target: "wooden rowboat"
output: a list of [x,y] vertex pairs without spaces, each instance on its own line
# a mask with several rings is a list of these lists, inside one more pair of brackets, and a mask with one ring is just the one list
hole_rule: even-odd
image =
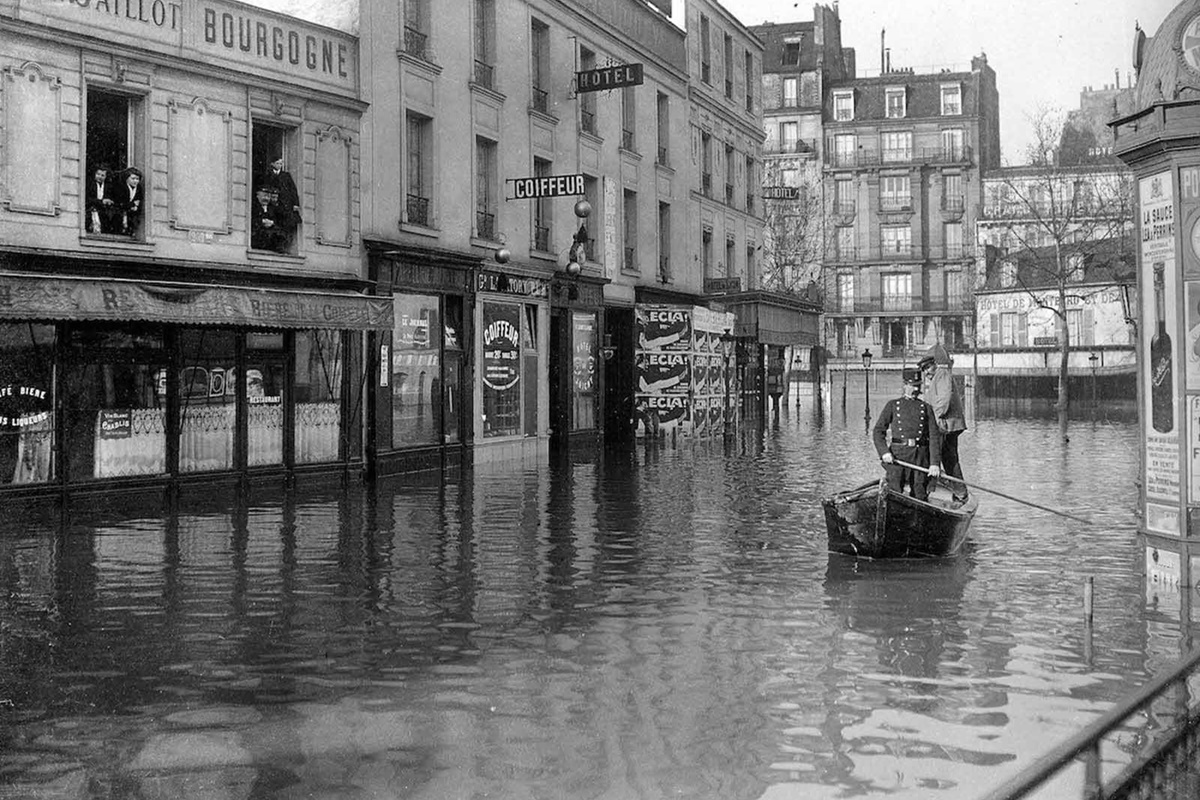
[[951,556],[958,552],[966,539],[978,502],[973,493],[961,504],[952,501],[948,490],[943,488],[933,491],[927,502],[888,489],[885,479],[825,498],[823,502],[830,551],[866,558],[926,558]]

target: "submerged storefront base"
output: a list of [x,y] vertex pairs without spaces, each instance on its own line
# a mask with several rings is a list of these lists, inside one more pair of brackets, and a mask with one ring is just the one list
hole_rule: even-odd
[[150,484],[242,478],[346,468],[360,464],[364,366],[361,343],[363,331],[391,326],[391,302],[342,289],[318,290],[55,276],[2,272],[0,286],[0,485],[11,492],[40,493],[134,488]]

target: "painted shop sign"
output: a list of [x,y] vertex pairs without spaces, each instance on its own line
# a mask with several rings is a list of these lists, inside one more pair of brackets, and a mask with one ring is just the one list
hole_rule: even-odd
[[582,93],[607,90],[629,86],[643,85],[643,65],[639,63],[615,65],[576,72],[576,93]]
[[353,90],[357,85],[358,40],[349,34],[264,9],[214,0],[50,0],[22,7],[18,15],[28,21],[94,35],[97,29],[128,38],[128,44],[184,55],[202,62],[222,61],[240,68],[310,79],[336,90]]
[[516,178],[507,178],[505,183],[509,185],[511,193],[506,199],[529,199],[565,196],[575,196],[584,194],[584,177],[581,173],[577,174]]
[[121,410],[99,410],[97,423],[100,438],[106,440],[129,439],[132,435],[132,410],[128,409]]
[[50,411],[47,391],[34,386],[12,384],[0,387],[0,428],[20,428],[34,425],[49,419]]
[[549,281],[543,278],[525,277],[485,271],[479,273],[477,291],[505,294],[527,297],[547,297],[549,293]]
[[[494,319],[486,324],[483,331],[483,363],[484,369],[483,380],[486,386],[495,391],[504,391],[513,387],[519,380],[518,360],[519,356],[519,335],[518,324],[512,319],[502,317]],[[494,315],[506,313],[510,310],[502,307],[490,309]],[[515,308],[511,311],[515,316]]]

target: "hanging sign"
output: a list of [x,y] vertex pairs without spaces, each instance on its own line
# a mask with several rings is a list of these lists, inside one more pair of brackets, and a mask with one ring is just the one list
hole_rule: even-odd
[[630,64],[616,65],[576,72],[576,89],[577,93],[600,91],[630,86],[643,85],[643,65],[639,63]]
[[505,179],[511,191],[505,199],[533,199],[547,197],[584,195],[584,177],[582,173],[578,174],[515,178]]

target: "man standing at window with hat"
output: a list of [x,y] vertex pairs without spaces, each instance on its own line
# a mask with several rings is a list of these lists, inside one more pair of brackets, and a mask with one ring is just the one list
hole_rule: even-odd
[[[942,436],[940,460],[946,474],[962,481],[963,477],[958,451],[958,437],[967,428],[963,403],[954,386],[951,371],[952,362],[945,348],[938,343],[919,360],[918,367],[923,374],[922,393],[929,404],[933,407]],[[954,482],[952,486],[955,500],[965,501],[968,493],[965,483]]]
[[[928,484],[941,474],[939,464],[931,461],[931,454],[941,454],[941,432],[932,406],[918,397],[921,389],[921,370],[914,368],[903,368],[903,395],[887,402],[873,429],[872,436],[873,442],[885,467],[888,486],[894,491],[903,492],[905,486],[911,486],[912,497],[926,501]],[[924,469],[915,469],[899,465],[898,460]]]

